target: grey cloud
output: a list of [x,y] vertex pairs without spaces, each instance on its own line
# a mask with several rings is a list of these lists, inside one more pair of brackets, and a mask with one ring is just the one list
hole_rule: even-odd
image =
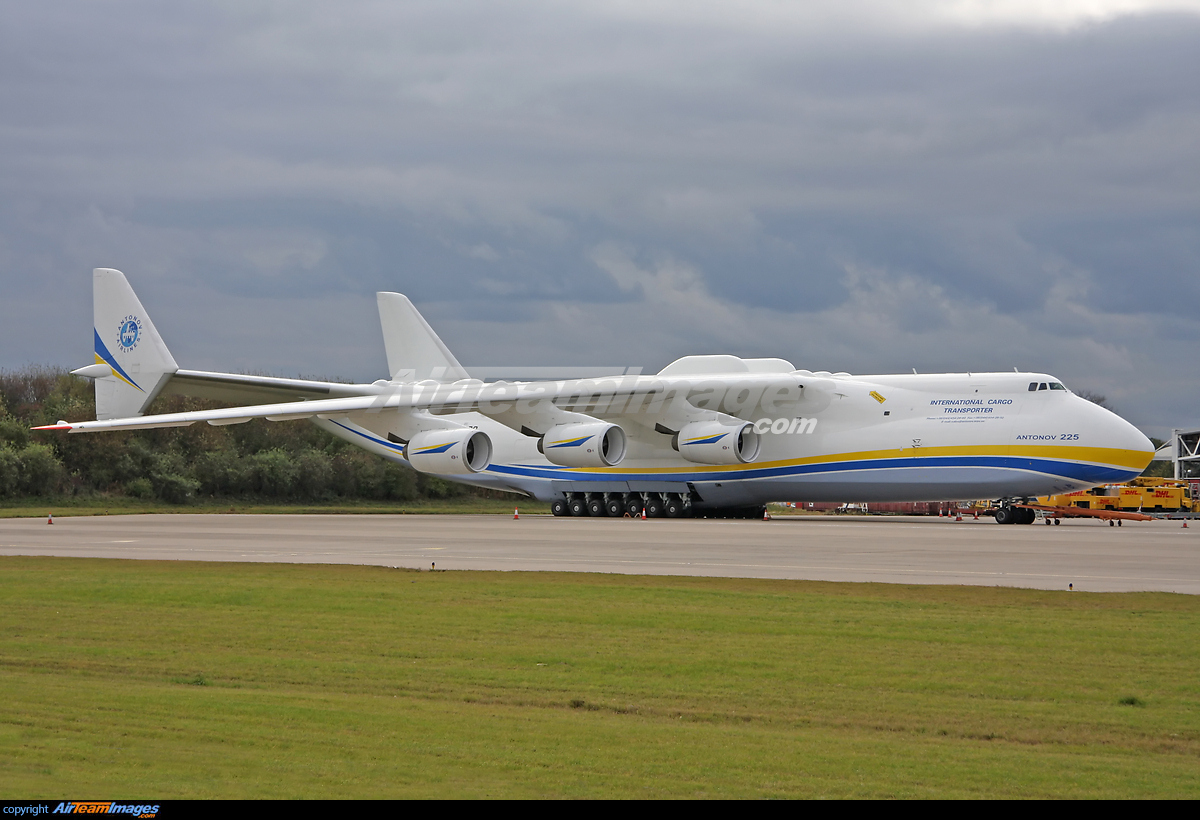
[[[71,364],[88,350],[87,272],[97,264],[124,268],[152,311],[169,315],[190,365],[373,377],[379,346],[369,299],[376,289],[407,291],[451,335],[463,361],[660,365],[691,351],[803,357],[805,366],[847,370],[1042,367],[1114,398],[1127,413],[1159,426],[1195,410],[1194,388],[1159,381],[1191,360],[1180,348],[1199,334],[1194,308],[1200,281],[1200,16],[1168,13],[1021,19],[1018,3],[997,11],[1004,25],[957,17],[954,4],[846,3],[833,10],[800,4],[315,3],[168,5],[148,1],[15,6],[0,29],[0,277],[0,367],[48,360]],[[68,330],[49,340],[32,317],[55,315]],[[1165,351],[1150,365],[1136,351],[1150,345]]]

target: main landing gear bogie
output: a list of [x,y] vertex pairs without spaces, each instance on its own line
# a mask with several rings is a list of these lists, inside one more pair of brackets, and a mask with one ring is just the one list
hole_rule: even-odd
[[658,493],[570,493],[551,502],[551,511],[554,516],[627,517],[640,518],[644,511],[647,518],[669,517],[674,518],[691,516],[691,506],[683,496],[673,493],[662,494]]
[[663,517],[664,513],[664,508],[662,498],[656,493],[647,493],[645,501],[645,510],[647,518],[656,518]]
[[[713,519],[737,519],[762,520],[766,511],[765,506],[757,506],[696,509],[690,503],[691,499],[684,494],[647,492],[647,493],[570,493],[551,502],[551,511],[556,516],[597,517],[624,517],[641,518],[644,510],[645,518],[682,518],[699,517]],[[1014,512],[1014,508],[1004,507],[997,514],[997,520],[1001,523],[1016,523],[1003,520],[1003,516]]]
[[574,494],[568,498],[567,506],[570,516],[580,517],[588,515],[588,510],[586,498],[581,494]]

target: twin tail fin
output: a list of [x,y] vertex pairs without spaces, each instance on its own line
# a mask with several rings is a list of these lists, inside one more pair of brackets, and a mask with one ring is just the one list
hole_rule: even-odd
[[123,274],[116,269],[98,268],[93,271],[94,319],[94,364],[72,372],[95,379],[97,420],[141,416],[178,368],[176,363],[150,318]]

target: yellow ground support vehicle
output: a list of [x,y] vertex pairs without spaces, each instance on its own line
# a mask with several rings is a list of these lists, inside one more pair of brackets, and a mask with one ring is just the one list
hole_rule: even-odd
[[1038,504],[1042,506],[1096,510],[1108,510],[1130,512],[1159,513],[1181,512],[1190,513],[1200,511],[1200,499],[1193,499],[1188,482],[1162,478],[1138,478],[1124,484],[1112,484],[1073,493],[1038,498]]

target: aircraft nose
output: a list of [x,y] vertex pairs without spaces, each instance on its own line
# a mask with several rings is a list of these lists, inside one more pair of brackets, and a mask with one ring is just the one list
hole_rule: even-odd
[[1099,446],[1124,452],[1119,457],[1123,462],[1123,466],[1134,469],[1140,474],[1150,462],[1155,452],[1155,447],[1147,436],[1123,418],[1084,399],[1078,400],[1091,406],[1089,412],[1097,429]]

